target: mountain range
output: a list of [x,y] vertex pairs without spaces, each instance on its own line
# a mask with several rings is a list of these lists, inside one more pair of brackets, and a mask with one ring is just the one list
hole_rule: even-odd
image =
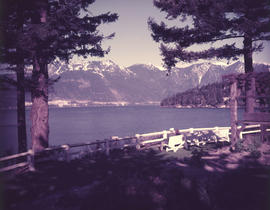
[[[244,64],[239,61],[230,65],[220,65],[209,63],[204,63],[194,64],[187,67],[175,67],[169,74],[165,71],[151,64],[135,64],[128,67],[122,67],[110,60],[104,61],[92,61],[77,63],[67,63],[57,60],[49,66],[49,72],[50,78],[55,78],[60,77],[60,79],[50,87],[49,101],[63,100],[75,103],[79,101],[89,104],[108,104],[112,103],[121,104],[147,104],[160,103],[161,100],[173,94],[185,91],[189,89],[221,81],[222,75],[236,73],[244,73]],[[254,64],[255,71],[270,71],[270,65],[262,64]]]
[[[167,72],[153,65],[137,64],[127,67],[122,67],[110,60],[106,61],[94,61],[83,63],[74,63],[68,64],[63,62],[57,61],[49,67],[51,77],[55,77],[60,76],[60,80],[54,85],[50,95],[50,99],[81,100],[86,100],[92,102],[126,102],[130,104],[139,103],[151,103],[155,102],[159,103],[163,98],[169,96],[178,92],[182,92],[192,88],[209,84],[221,81],[223,74],[244,73],[244,65],[240,61],[227,66],[207,63],[194,64],[183,68],[175,67],[168,76]],[[263,64],[254,64],[255,71],[270,71],[270,66]]]

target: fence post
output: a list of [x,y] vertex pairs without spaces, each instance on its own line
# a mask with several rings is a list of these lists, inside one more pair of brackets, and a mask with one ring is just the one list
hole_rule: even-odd
[[260,125],[261,135],[261,142],[264,142],[266,140],[267,132],[266,134],[266,129],[267,127],[263,124]]
[[168,138],[168,134],[167,130],[164,130],[163,133],[163,139],[167,139]]
[[31,149],[28,150],[27,160],[30,172],[31,171],[35,171],[34,162],[34,151]]
[[238,118],[237,113],[237,82],[238,81],[234,80],[230,87],[230,95],[231,99],[230,100],[230,108],[231,126],[231,142],[233,146],[235,145],[237,137],[237,122]]
[[[168,138],[168,134],[167,130],[164,130],[163,133],[163,139],[160,143],[160,151],[163,151],[164,144],[164,140],[167,140]],[[174,128],[171,128],[169,132],[172,131],[174,131]]]
[[240,131],[238,136],[239,136],[240,139],[243,139],[243,131]]
[[70,161],[70,157],[69,152],[70,146],[66,144],[67,145],[63,145],[61,146],[65,151],[65,158],[68,163]]
[[140,148],[140,134],[137,134],[135,135],[136,139],[136,149],[139,150]]
[[109,139],[106,139],[106,155],[109,156],[110,152],[110,150]]
[[160,151],[163,151],[164,143],[164,141],[161,141],[160,144]]

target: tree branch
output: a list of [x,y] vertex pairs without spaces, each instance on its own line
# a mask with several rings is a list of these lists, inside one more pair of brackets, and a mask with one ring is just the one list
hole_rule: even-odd
[[256,42],[257,41],[270,41],[270,36],[266,37],[264,37],[252,40],[252,41]]
[[212,42],[224,40],[229,39],[240,38],[244,38],[244,35],[237,35],[235,36],[230,36],[219,38],[213,39],[209,42]]

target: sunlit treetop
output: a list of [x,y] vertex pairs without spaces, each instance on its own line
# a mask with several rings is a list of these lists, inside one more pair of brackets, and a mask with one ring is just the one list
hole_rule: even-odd
[[[165,66],[169,69],[174,66],[178,61],[188,62],[195,61],[199,59],[209,59],[213,58],[220,59],[231,59],[236,60],[240,55],[244,55],[245,67],[245,72],[253,71],[252,62],[252,53],[256,51],[261,51],[263,47],[262,41],[270,41],[270,0],[178,0],[154,0],[154,6],[167,14],[166,18],[169,20],[178,20],[182,23],[191,23],[184,26],[176,26],[170,27],[163,22],[157,23],[154,19],[150,18],[148,22],[154,41],[161,43],[160,47]],[[209,47],[208,49],[199,51],[189,51],[187,48],[200,44],[212,44],[218,41],[230,41],[218,47]],[[243,43],[243,47],[237,47],[235,41],[242,38]]]

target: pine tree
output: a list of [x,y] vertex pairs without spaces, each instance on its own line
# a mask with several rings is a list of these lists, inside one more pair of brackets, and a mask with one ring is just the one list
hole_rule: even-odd
[[[48,86],[49,82],[48,71],[48,64],[57,58],[68,61],[74,55],[89,56],[97,56],[101,57],[108,53],[109,49],[106,50],[102,49],[101,44],[103,40],[112,38],[114,35],[105,36],[98,31],[97,27],[102,24],[113,22],[118,18],[117,14],[107,13],[95,16],[87,12],[94,0],[26,0],[21,8],[24,18],[23,33],[13,32],[17,35],[16,46],[20,46],[25,56],[24,60],[32,64],[33,68],[31,86],[32,99],[31,120],[31,132],[32,146],[35,151],[39,151],[48,146],[49,125],[48,124]],[[11,50],[6,50],[5,58],[10,58]],[[7,39],[10,43],[14,43],[14,41]],[[9,5],[15,2],[7,3]]]
[[[189,62],[201,59],[229,59],[237,60],[242,54],[244,57],[245,73],[253,72],[253,61],[252,56],[253,52],[260,51],[263,49],[263,41],[270,41],[270,7],[269,0],[191,0],[172,0],[168,1],[162,0],[154,0],[154,5],[162,11],[167,13],[167,19],[180,19],[181,23],[191,19],[192,25],[183,27],[168,27],[163,21],[159,24],[152,19],[149,19],[148,23],[152,32],[153,39],[157,42],[162,42],[160,47],[163,58],[164,64],[169,70],[179,61]],[[246,112],[250,113],[254,112],[254,107],[255,101],[253,97],[252,89],[254,89],[254,82],[250,82],[251,86],[247,85],[245,88],[246,93]],[[199,51],[189,51],[189,47],[196,45],[205,44],[221,43],[223,40],[223,45],[216,47],[209,47],[208,49]],[[236,41],[240,39],[243,43],[241,47],[236,47]],[[228,41],[234,41],[230,44]]]
[[[151,31],[153,39],[161,44],[160,48],[165,66],[169,69],[175,65],[179,61],[189,62],[201,59],[209,59],[213,58],[222,59],[235,59],[244,54],[245,72],[253,72],[252,59],[252,52],[263,50],[263,44],[261,41],[270,41],[270,7],[269,0],[203,0],[172,0],[168,1],[162,0],[154,0],[154,6],[162,11],[167,13],[167,20],[171,19],[175,20],[180,19],[181,22],[186,23],[187,20],[191,20],[192,26],[187,25],[183,27],[169,27],[163,21],[159,24],[155,22],[151,17],[148,22]],[[200,51],[189,51],[188,48],[197,44],[211,44],[220,41],[229,41],[233,40],[233,43],[229,43],[223,42],[223,45],[219,47],[209,47],[208,49]],[[235,41],[241,39],[243,42],[242,47],[237,47]]]
[[180,93],[178,93],[170,97],[166,98],[161,101],[161,106],[175,106],[180,105],[185,106],[190,105],[196,107],[203,107],[207,106],[216,107],[224,104],[224,102],[223,97],[228,96],[227,92],[223,90],[223,83],[212,83],[214,84],[209,84],[201,87],[197,87]]
[[21,10],[23,4],[23,0],[12,1],[8,2],[4,0],[1,0],[0,23],[0,29],[1,33],[0,42],[0,46],[1,52],[0,61],[6,63],[10,63],[10,68],[16,72],[16,80],[14,81],[9,78],[9,80],[3,80],[10,84],[16,86],[17,100],[17,126],[18,148],[18,152],[25,152],[27,149],[27,142],[25,114],[25,89],[24,62],[24,58],[23,51],[18,44],[17,46],[15,41],[17,37],[16,33],[19,34],[23,32],[23,20],[24,22],[23,14]]

